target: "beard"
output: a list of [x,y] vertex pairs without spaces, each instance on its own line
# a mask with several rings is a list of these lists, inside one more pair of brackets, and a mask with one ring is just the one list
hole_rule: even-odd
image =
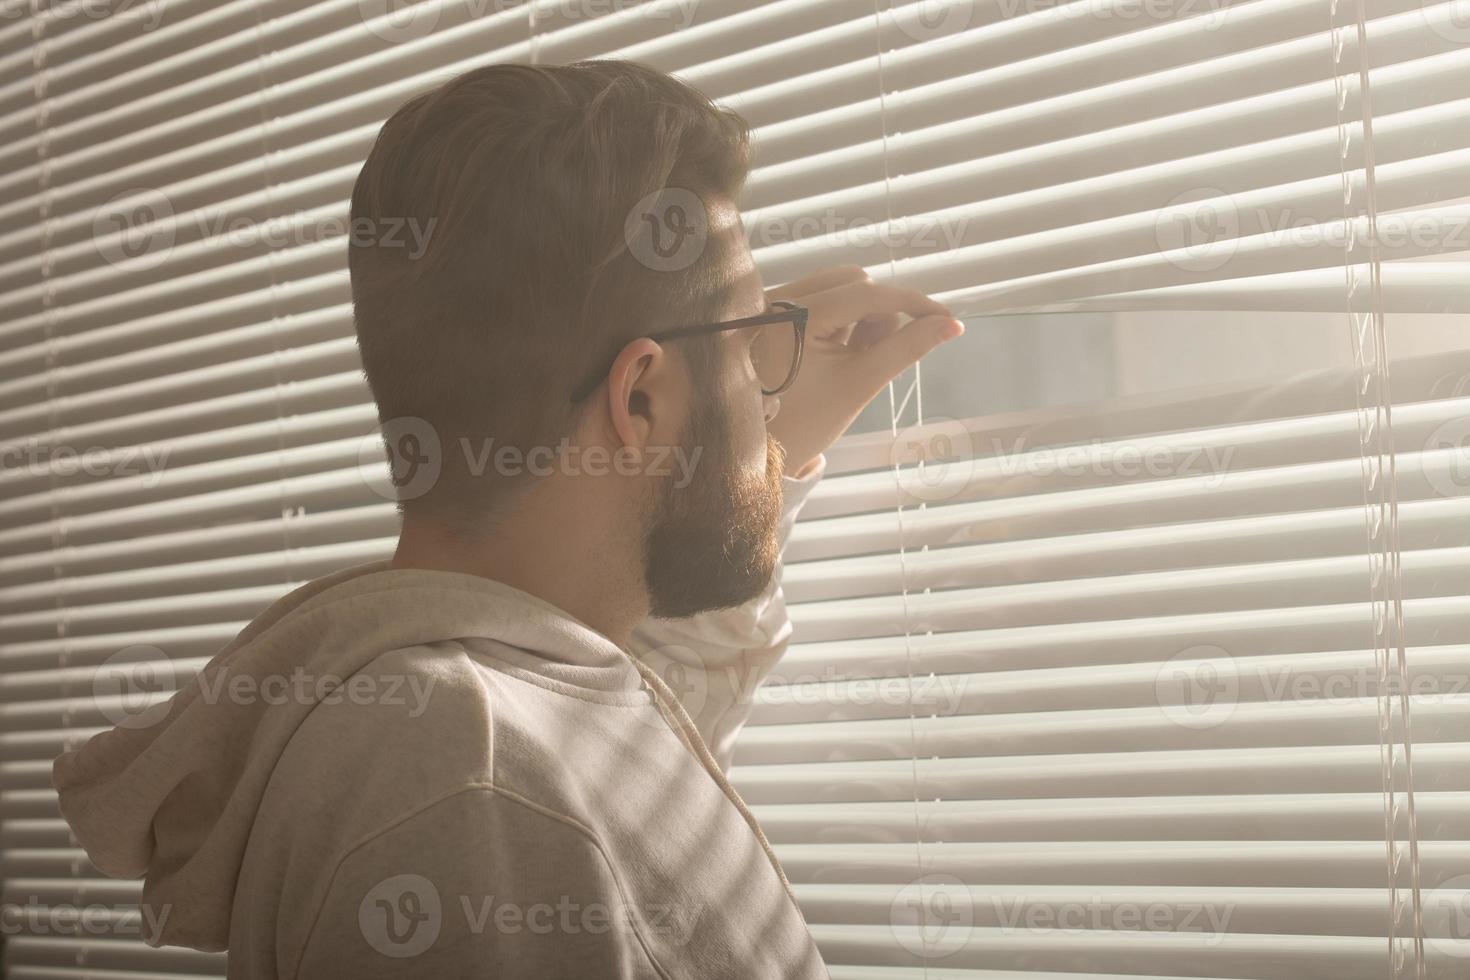
[[783,446],[768,434],[765,472],[757,476],[743,471],[734,463],[728,417],[704,402],[691,413],[685,457],[696,461],[692,480],[680,489],[671,475],[654,494],[654,504],[643,538],[644,578],[650,595],[651,615],[663,619],[683,618],[707,611],[740,605],[762,593],[774,575],[779,555],[777,534],[782,510],[782,475],[785,463]]

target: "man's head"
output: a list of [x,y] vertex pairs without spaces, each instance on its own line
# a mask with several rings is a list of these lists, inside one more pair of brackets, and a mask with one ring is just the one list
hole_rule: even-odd
[[[393,433],[406,418],[435,434],[437,479],[398,498],[406,527],[429,524],[469,543],[523,517],[528,496],[566,504],[564,519],[573,531],[585,520],[589,547],[606,546],[609,532],[636,542],[653,614],[673,618],[743,602],[766,586],[775,567],[775,531],[780,509],[781,448],[764,430],[775,401],[762,396],[748,356],[754,330],[654,343],[645,336],[664,328],[751,315],[766,305],[734,202],[747,176],[750,143],[745,122],[671,76],[629,62],[595,61],[562,66],[494,65],[471,71],[403,105],[383,127],[353,189],[349,257],[359,349],[385,432]],[[591,395],[573,404],[570,392],[588,377],[603,379]],[[419,249],[403,248],[405,225],[428,242]],[[614,464],[592,465],[593,446],[612,452]],[[390,435],[390,463],[400,463]]]

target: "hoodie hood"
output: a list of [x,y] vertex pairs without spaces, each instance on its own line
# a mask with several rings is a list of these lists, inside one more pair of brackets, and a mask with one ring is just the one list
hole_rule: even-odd
[[131,716],[54,760],[53,777],[61,812],[95,867],[113,878],[144,878],[143,910],[169,909],[157,922],[144,915],[149,946],[176,945],[208,951],[226,950],[236,885],[257,809],[277,762],[297,728],[333,686],[317,683],[306,697],[222,697],[242,677],[257,691],[294,676],[344,681],[385,653],[406,647],[465,638],[489,638],[530,653],[566,680],[608,690],[639,691],[644,683],[630,656],[612,641],[548,602],[504,583],[461,573],[389,568],[384,560],[349,568],[301,586],[271,605],[170,699]]

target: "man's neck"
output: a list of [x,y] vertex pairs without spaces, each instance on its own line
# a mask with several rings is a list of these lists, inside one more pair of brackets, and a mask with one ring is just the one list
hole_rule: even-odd
[[525,508],[491,532],[469,539],[426,517],[405,520],[390,568],[416,568],[476,575],[504,583],[546,601],[625,649],[634,627],[647,616],[650,608],[638,554],[616,535],[589,533],[592,523],[577,523],[577,533],[570,533],[566,512],[551,513],[545,509]]

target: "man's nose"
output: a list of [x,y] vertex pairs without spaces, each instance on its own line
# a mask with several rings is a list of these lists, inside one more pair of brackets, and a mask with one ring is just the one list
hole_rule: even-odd
[[765,422],[768,423],[774,419],[779,411],[780,405],[780,396],[767,396],[763,395],[765,416]]

